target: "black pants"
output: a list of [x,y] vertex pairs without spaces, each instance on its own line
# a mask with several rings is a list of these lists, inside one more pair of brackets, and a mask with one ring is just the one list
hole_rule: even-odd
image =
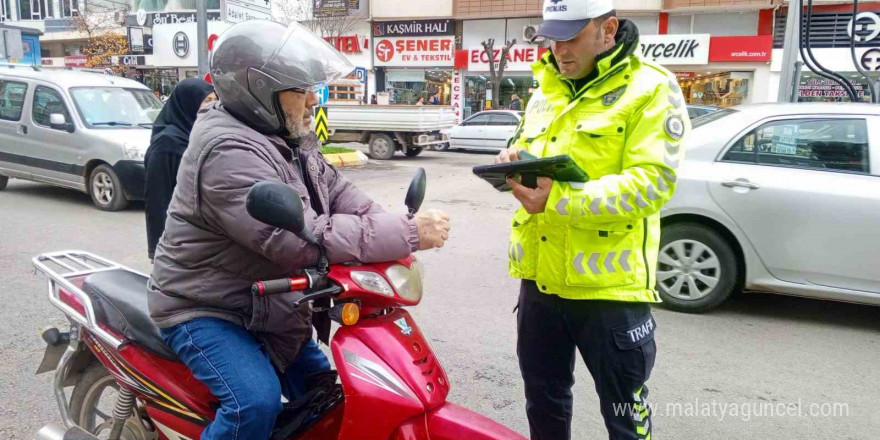
[[648,390],[645,384],[654,365],[656,350],[654,339],[655,324],[649,304],[585,300],[569,300],[540,292],[533,281],[523,281],[519,298],[517,350],[521,372],[524,380],[531,440],[562,440],[571,438],[571,426],[573,402],[571,389],[574,383],[575,349],[579,351],[594,380],[600,401],[601,410],[610,439],[650,439],[650,409],[646,406]]

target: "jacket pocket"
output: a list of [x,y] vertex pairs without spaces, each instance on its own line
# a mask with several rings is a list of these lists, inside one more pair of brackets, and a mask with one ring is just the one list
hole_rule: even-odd
[[635,225],[631,222],[616,222],[604,224],[592,224],[588,226],[577,225],[570,228],[570,237],[566,245],[566,284],[570,286],[583,287],[610,287],[627,286],[637,282],[637,274],[638,256],[641,252],[635,231]]
[[622,159],[625,142],[626,122],[621,120],[613,119],[597,114],[590,118],[576,120],[575,129],[577,136],[577,146],[570,149],[569,154],[580,164],[587,166],[591,170],[590,176],[595,178],[607,174],[617,172],[622,165]]
[[300,291],[286,293],[270,295],[252,294],[252,314],[250,322],[247,326],[248,330],[255,332],[273,333],[295,335],[300,333],[305,334],[311,334],[311,305],[306,301],[297,306],[293,304],[305,295]]
[[512,229],[508,252],[510,272],[514,276],[522,278],[534,279],[538,260],[537,237],[536,231],[537,221],[534,216],[526,212],[523,208],[519,208],[514,216],[512,223]]

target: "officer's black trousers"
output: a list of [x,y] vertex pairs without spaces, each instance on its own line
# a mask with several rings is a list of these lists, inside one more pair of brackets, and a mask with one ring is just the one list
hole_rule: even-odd
[[[526,394],[527,412],[532,440],[563,440],[571,438],[571,425],[573,406],[571,389],[574,383],[575,349],[579,351],[595,382],[601,408],[610,439],[650,439],[651,428],[650,411],[646,404],[648,391],[645,385],[654,364],[656,349],[654,338],[655,323],[648,304],[589,300],[569,300],[540,292],[533,281],[523,281],[518,306],[518,332],[517,351]],[[579,433],[576,438],[587,438],[586,433]]]

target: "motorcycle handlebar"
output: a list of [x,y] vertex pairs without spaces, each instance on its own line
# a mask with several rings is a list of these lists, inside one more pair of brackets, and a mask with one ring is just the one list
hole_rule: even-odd
[[286,278],[256,282],[252,286],[252,294],[261,296],[266,295],[270,295],[286,293],[299,290],[304,290],[311,287],[311,283],[309,277],[300,277],[296,278]]

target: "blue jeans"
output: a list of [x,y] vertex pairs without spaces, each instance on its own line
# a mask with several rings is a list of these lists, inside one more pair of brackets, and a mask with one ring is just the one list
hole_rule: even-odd
[[281,398],[282,394],[291,402],[305,393],[305,377],[313,372],[330,370],[329,361],[313,339],[304,345],[294,362],[280,375],[275,370],[260,343],[250,332],[240,326],[224,320],[212,318],[197,318],[166,329],[160,329],[163,338],[199,380],[203,382],[220,401],[220,407],[213,422],[208,425],[201,435],[201,440],[266,440],[270,437],[276,417],[282,408]]

